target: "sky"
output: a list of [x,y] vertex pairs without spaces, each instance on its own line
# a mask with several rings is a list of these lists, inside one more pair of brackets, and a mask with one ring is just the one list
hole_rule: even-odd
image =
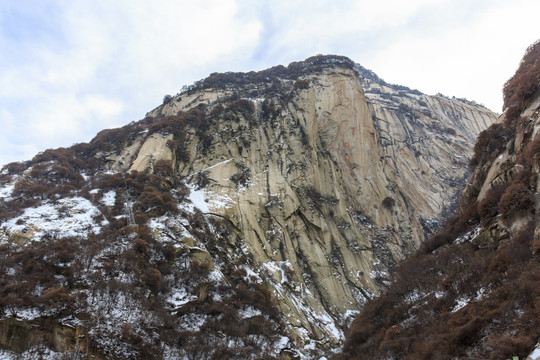
[[118,127],[144,118],[145,114],[160,104],[166,94],[175,95],[182,88],[215,72],[238,71],[256,71],[305,59],[316,54],[341,54],[371,70],[387,82],[407,86],[431,95],[439,93],[475,101],[501,113],[503,84],[512,76],[528,46],[540,38],[540,0],[272,0],[153,0],[1,0],[0,5],[0,166],[13,161],[29,160],[40,151],[90,141],[100,130]]

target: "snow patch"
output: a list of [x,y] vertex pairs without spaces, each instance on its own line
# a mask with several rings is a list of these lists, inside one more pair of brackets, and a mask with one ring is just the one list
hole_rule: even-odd
[[116,197],[116,191],[112,190],[109,191],[103,195],[103,197],[100,202],[104,205],[110,207],[111,207],[115,205]]
[[463,308],[469,304],[470,299],[464,297],[457,299],[457,303],[451,311],[452,313],[455,312],[456,312]]
[[186,288],[182,287],[181,288],[177,288],[173,289],[171,293],[167,299],[166,300],[169,305],[173,308],[177,308],[189,302],[197,299],[197,297],[189,293]]
[[274,278],[275,279],[281,284],[285,283],[287,279],[287,277],[285,273],[284,268],[291,268],[291,265],[289,261],[282,261],[278,262],[267,262],[262,264],[264,268],[266,268]]
[[262,315],[262,312],[258,309],[255,308],[251,306],[246,307],[248,308],[238,310],[238,314],[241,319],[252,318],[250,317],[258,316]]
[[0,349],[0,360],[17,360],[19,357],[19,355],[9,351],[3,350]]
[[43,312],[39,310],[36,308],[28,307],[30,308],[14,308],[7,311],[6,312],[4,316],[0,317],[0,319],[4,319],[9,317],[13,317],[16,319],[21,320],[25,320],[30,321],[43,316]]
[[15,186],[13,185],[15,184],[8,184],[1,188],[0,189],[0,198],[6,198],[6,199],[10,197]]
[[440,299],[444,297],[446,295],[445,292],[440,291],[436,291],[438,292],[435,292],[434,296],[436,297],[434,298]]
[[208,213],[209,211],[208,202],[209,200],[206,195],[204,189],[195,190],[195,188],[191,187],[189,187],[190,190],[189,199],[192,203],[194,207],[198,209],[202,212],[204,213]]
[[407,304],[411,304],[419,300],[422,296],[422,295],[416,288],[414,291],[407,295],[406,294],[405,300]]
[[[23,214],[4,223],[6,229],[8,234],[16,231],[23,231],[23,229],[30,229],[34,231],[33,240],[40,240],[45,233],[55,233],[59,234],[63,237],[70,237],[85,236],[91,233],[98,234],[101,230],[101,226],[93,219],[102,213],[87,199],[80,197],[71,198],[61,199],[55,204],[47,203],[37,207],[25,209]],[[101,225],[109,224],[107,220],[103,220]]]
[[221,282],[225,280],[225,278],[222,272],[217,268],[216,268],[211,272],[209,273],[208,277],[211,281],[216,282]]
[[477,227],[472,230],[468,232],[462,236],[457,238],[454,242],[455,244],[459,244],[467,241],[471,241],[475,239],[480,233],[481,229],[480,227]]
[[251,267],[246,266],[242,266],[242,267],[246,272],[247,275],[246,275],[248,282],[254,281],[257,283],[261,283],[262,281],[261,277],[250,268]]
[[[198,209],[203,213],[207,213],[211,212],[211,209],[215,209],[228,208],[232,206],[234,202],[230,197],[224,194],[218,194],[214,192],[210,191],[206,189],[199,189],[197,190],[192,186],[189,187],[190,190],[189,199],[194,207]],[[188,206],[186,210],[193,212],[194,209]]]
[[205,323],[206,319],[206,315],[190,313],[183,317],[182,318],[182,322],[181,327],[182,327],[186,330],[194,332],[196,332],[200,331],[201,326]]
[[537,345],[537,348],[529,355],[528,359],[533,360],[540,360],[540,345]]
[[23,354],[18,354],[8,351],[4,350],[0,350],[0,360],[58,360],[64,358],[62,353],[58,353],[50,349],[43,345],[37,345],[22,353]]
[[482,288],[478,290],[476,294],[475,300],[477,301],[481,300],[485,296],[487,292],[486,291],[484,288]]

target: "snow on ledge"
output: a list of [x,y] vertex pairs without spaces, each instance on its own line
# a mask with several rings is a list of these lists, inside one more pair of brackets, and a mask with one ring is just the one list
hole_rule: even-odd
[[230,197],[225,194],[219,194],[215,192],[210,191],[206,189],[196,189],[192,184],[189,188],[190,192],[189,199],[193,205],[185,207],[189,211],[194,211],[194,207],[198,209],[204,213],[209,213],[213,210],[218,209],[228,208],[232,206],[233,201]]

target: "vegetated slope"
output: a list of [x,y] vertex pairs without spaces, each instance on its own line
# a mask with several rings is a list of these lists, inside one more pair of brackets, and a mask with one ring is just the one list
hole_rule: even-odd
[[[273,358],[284,356],[316,357],[340,346],[347,317],[389,281],[391,266],[415,249],[443,216],[444,207],[451,207],[467,170],[462,169],[472,151],[472,143],[466,141],[469,132],[477,132],[495,117],[487,109],[458,100],[444,99],[435,100],[413,91],[401,93],[382,81],[369,86],[382,88],[371,98],[364,94],[354,63],[345,57],[321,56],[256,73],[211,75],[175,96],[165,96],[164,103],[144,119],[121,128],[101,131],[90,143],[45,152],[24,163],[8,164],[0,172],[0,347],[19,353],[29,351],[51,359],[76,350],[100,358]],[[421,177],[432,179],[433,186],[417,188],[411,185]],[[391,90],[384,103],[377,98]],[[409,172],[412,162],[418,171]]]
[[445,359],[457,357],[470,357],[485,359],[505,359],[515,355],[525,358],[540,338],[540,225],[538,218],[540,202],[537,195],[539,182],[540,160],[540,94],[540,41],[529,47],[516,73],[504,86],[505,112],[497,123],[481,133],[475,146],[475,153],[471,163],[474,172],[463,195],[458,214],[448,222],[444,229],[425,242],[419,251],[399,265],[396,281],[377,299],[368,303],[352,324],[342,354],[336,359]]
[[[0,303],[4,320],[0,321],[2,347],[21,352],[39,344],[60,352],[73,351],[77,345],[82,352],[102,358],[228,358],[249,358],[258,352],[274,354],[287,344],[280,318],[264,280],[234,265],[244,259],[241,247],[217,247],[219,243],[229,242],[227,224],[218,218],[207,218],[185,200],[189,190],[173,176],[170,162],[155,162],[152,175],[135,172],[118,174],[100,172],[91,177],[85,174],[96,170],[84,163],[77,169],[87,176],[87,181],[73,181],[70,175],[74,169],[65,166],[86,157],[73,158],[73,148],[46,152],[33,160],[31,170],[26,172],[25,179],[16,183],[4,205],[5,211],[13,211],[11,223],[2,222],[11,229],[8,241],[2,241],[0,254],[2,271]],[[134,223],[130,224],[125,207],[124,194],[131,197]],[[58,325],[40,331],[40,318],[56,319]],[[202,248],[214,253],[216,265],[204,256]],[[78,329],[72,333],[67,332],[70,327]],[[13,324],[12,319],[20,320],[20,324]],[[13,202],[22,206],[14,208]]]

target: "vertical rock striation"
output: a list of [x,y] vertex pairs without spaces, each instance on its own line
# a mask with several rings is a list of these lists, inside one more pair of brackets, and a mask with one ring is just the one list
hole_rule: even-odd
[[347,61],[334,61],[329,57],[323,66],[312,66],[308,60],[297,77],[278,76],[258,83],[245,74],[241,85],[228,83],[217,88],[203,86],[172,98],[170,102],[149,113],[152,117],[169,116],[195,107],[204,108],[212,118],[210,128],[214,138],[204,146],[194,131],[186,140],[191,161],[177,165],[183,176],[195,178],[203,173],[208,182],[203,188],[210,213],[229,219],[255,268],[266,269],[274,285],[274,293],[298,338],[327,339],[337,344],[340,335],[334,328],[334,320],[353,310],[375,294],[390,276],[388,270],[416,248],[455,204],[468,173],[467,168],[475,137],[496,119],[496,114],[471,102],[438,96],[428,96],[406,88],[387,84],[372,73]]

